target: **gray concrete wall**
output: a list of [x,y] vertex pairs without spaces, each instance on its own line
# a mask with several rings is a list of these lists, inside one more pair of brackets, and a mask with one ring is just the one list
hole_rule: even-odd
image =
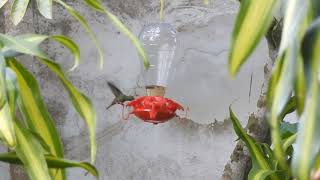
[[[97,110],[97,128],[98,156],[96,165],[100,171],[103,180],[120,180],[124,179],[141,180],[199,180],[220,179],[225,165],[234,147],[236,138],[228,118],[228,107],[230,103],[244,125],[250,113],[257,111],[257,101],[261,94],[261,90],[264,79],[264,66],[268,58],[268,50],[264,41],[234,80],[228,76],[227,65],[228,52],[232,28],[238,8],[238,2],[234,0],[214,0],[210,6],[206,7],[201,4],[202,0],[176,0],[166,1],[165,12],[165,21],[171,23],[178,31],[181,44],[175,72],[169,83],[167,95],[189,108],[188,119],[181,120],[176,119],[164,124],[154,125],[144,123],[133,116],[127,121],[121,120],[121,106],[114,106],[108,111],[104,109],[114,98],[107,86],[107,80],[115,82],[125,93],[143,95],[140,78],[140,63],[134,47],[126,37],[116,29],[106,17],[92,12],[81,3],[73,1],[68,2],[82,13],[89,21],[103,47],[105,54],[105,64],[103,70],[99,70],[96,49],[79,24],[69,17],[66,11],[59,7],[55,8],[55,20],[51,21],[43,20],[36,11],[31,8],[25,24],[19,25],[26,31],[45,33],[62,33],[71,37],[80,45],[82,61],[80,67],[68,75],[74,84],[91,98]],[[56,77],[39,64],[30,61],[30,69],[37,75],[44,93],[46,101],[62,135],[67,157],[77,160],[89,160],[89,150],[86,126],[66,99],[67,97]],[[104,3],[137,35],[143,25],[150,22],[158,22],[158,0],[109,0]],[[72,66],[72,56],[57,44],[49,43],[43,46],[52,57],[66,69]],[[92,179],[81,170],[74,169],[67,172],[70,180],[83,179]],[[8,30],[15,34],[20,33],[13,29],[9,22],[6,22]],[[251,93],[249,97],[251,76],[252,80]]]

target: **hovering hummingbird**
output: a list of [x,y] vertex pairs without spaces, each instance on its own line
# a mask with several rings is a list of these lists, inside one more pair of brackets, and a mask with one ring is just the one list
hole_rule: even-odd
[[112,106],[116,104],[122,104],[127,101],[131,101],[135,99],[134,96],[130,96],[123,94],[119,88],[118,88],[112,83],[108,81],[107,83],[108,85],[115,97],[111,104],[107,107],[106,108],[107,110]]

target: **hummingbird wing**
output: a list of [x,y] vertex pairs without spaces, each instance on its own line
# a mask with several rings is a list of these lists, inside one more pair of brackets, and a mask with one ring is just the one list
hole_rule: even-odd
[[108,81],[107,83],[108,85],[115,97],[118,97],[123,94],[119,88],[118,88],[112,83]]

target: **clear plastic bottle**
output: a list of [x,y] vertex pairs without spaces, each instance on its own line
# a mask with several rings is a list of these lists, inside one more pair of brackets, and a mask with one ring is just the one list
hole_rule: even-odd
[[148,56],[150,63],[150,68],[146,71],[143,67],[143,75],[147,91],[151,89],[158,89],[158,91],[164,91],[159,93],[153,94],[148,92],[148,95],[164,95],[165,89],[173,64],[175,56],[178,43],[177,40],[177,33],[175,29],[170,24],[166,23],[155,23],[153,24],[149,24],[145,26],[140,33],[139,39],[143,46]]

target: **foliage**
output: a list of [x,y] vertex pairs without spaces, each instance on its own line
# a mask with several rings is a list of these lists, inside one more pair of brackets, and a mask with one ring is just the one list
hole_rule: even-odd
[[[284,19],[282,35],[278,55],[269,85],[267,99],[268,105],[272,144],[272,162],[276,162],[276,166],[269,164],[273,171],[268,177],[272,179],[278,178],[283,179],[287,179],[294,178],[300,180],[310,179],[314,172],[319,171],[316,161],[319,157],[320,143],[320,117],[318,112],[320,107],[319,80],[320,55],[319,51],[320,45],[320,20],[318,16],[320,12],[318,0],[293,0],[291,1],[284,1],[286,9],[283,19]],[[263,37],[270,28],[270,23],[274,18],[274,12],[279,6],[278,1],[264,1],[242,0],[240,9],[234,29],[231,49],[229,59],[229,70],[232,75],[236,74],[243,63],[247,60]],[[282,133],[284,129],[289,129],[283,127],[284,120],[286,112],[293,112],[293,107],[297,108],[296,114],[299,120],[298,131],[295,133]],[[238,136],[246,143],[249,149],[253,147],[246,140],[244,131],[239,132],[239,126],[234,126]],[[250,151],[253,160],[260,153]],[[238,122],[231,111],[233,122]],[[258,166],[260,171],[266,170],[262,166]],[[294,148],[291,146],[294,142]],[[270,156],[264,158],[270,158]]]
[[[74,65],[69,71],[73,70],[80,64],[80,50],[77,45],[72,39],[62,35],[49,35],[27,34],[12,36],[0,33],[0,120],[1,124],[0,129],[0,140],[10,149],[9,153],[0,154],[0,161],[10,163],[23,165],[30,179],[40,180],[51,179],[61,180],[66,179],[64,168],[79,167],[86,170],[99,179],[99,173],[94,166],[88,163],[82,162],[79,163],[74,161],[64,159],[63,146],[53,119],[50,114],[45,104],[38,84],[32,73],[30,73],[20,60],[21,55],[30,55],[43,64],[56,75],[69,95],[70,101],[76,110],[88,126],[91,145],[91,163],[95,163],[96,153],[96,140],[95,136],[96,122],[96,114],[91,102],[87,97],[74,87],[58,64],[48,57],[44,51],[40,48],[40,44],[47,39],[56,41],[70,50],[74,57]],[[102,49],[99,44],[94,33],[86,19],[76,10],[61,0],[35,0],[39,11],[41,15],[48,19],[52,19],[53,15],[53,4],[62,5],[73,18],[81,24],[97,47],[100,61],[100,67],[102,67],[104,59]],[[99,0],[84,0],[85,4],[92,9],[107,16],[114,24],[121,31],[133,42],[144,62],[145,68],[149,67],[147,56],[139,41],[119,19],[105,8]],[[33,1],[27,0],[0,0],[0,9],[7,3],[11,2],[11,16],[13,24],[17,25],[22,21],[28,6]]]

